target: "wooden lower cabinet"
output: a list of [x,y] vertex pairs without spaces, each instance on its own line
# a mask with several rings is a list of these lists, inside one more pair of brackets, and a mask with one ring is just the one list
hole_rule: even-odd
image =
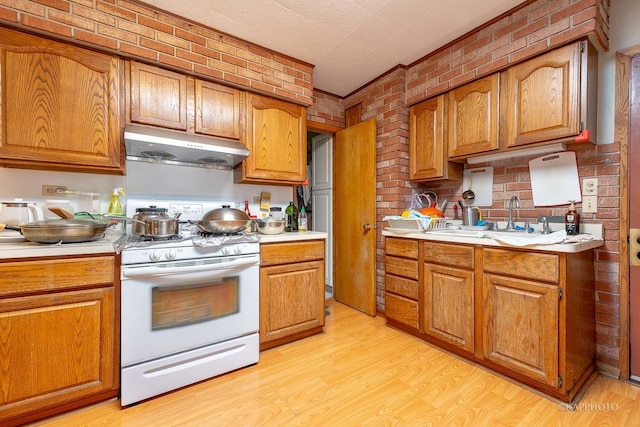
[[[422,267],[415,281],[420,292],[415,302],[419,315],[419,326],[410,328],[398,315],[397,287],[391,279],[397,272],[396,255],[386,254],[387,313],[387,324],[400,328],[427,341],[494,370],[556,398],[570,403],[595,369],[595,295],[593,269],[593,250],[574,253],[543,252],[478,245],[421,241],[416,258]],[[397,241],[406,240],[404,246],[417,245],[416,240],[407,238],[386,237],[386,245],[392,252],[402,245]]]
[[324,284],[325,280],[324,240],[311,240],[307,241],[261,244],[260,295],[260,349],[263,350],[322,332],[324,324],[325,306]]
[[419,267],[418,242],[415,240],[387,237],[385,241],[385,275],[386,317],[414,330],[419,330],[419,289],[418,285]]
[[117,396],[119,384],[119,340],[115,256],[98,256],[90,257],[23,261],[0,263],[0,425],[17,425]]

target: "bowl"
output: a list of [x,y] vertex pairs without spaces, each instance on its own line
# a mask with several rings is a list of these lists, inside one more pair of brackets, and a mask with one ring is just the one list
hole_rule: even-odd
[[285,220],[275,220],[271,219],[267,221],[261,220],[257,220],[258,228],[259,232],[262,234],[272,235],[284,233],[285,224]]

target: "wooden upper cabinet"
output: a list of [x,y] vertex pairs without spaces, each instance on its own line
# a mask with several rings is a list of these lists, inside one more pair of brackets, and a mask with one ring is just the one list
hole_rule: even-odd
[[148,125],[205,135],[239,140],[241,136],[241,116],[244,105],[244,92],[231,88],[154,66],[133,61],[129,61],[129,86],[128,121]]
[[580,134],[582,128],[586,127],[583,109],[587,107],[587,91],[581,89],[583,66],[586,72],[586,63],[583,58],[587,59],[586,42],[578,42],[550,52],[507,69],[503,74],[503,90],[505,102],[506,120],[503,138],[507,147],[515,147],[538,142],[574,137]]
[[121,142],[121,118],[125,101],[120,95],[124,87],[123,61],[117,57],[30,35],[0,27],[0,66],[2,73],[0,78],[1,110],[0,165],[33,169],[123,174],[124,154]]
[[200,134],[225,137],[233,139],[239,140],[241,136],[241,129],[240,125],[241,109],[244,105],[243,100],[244,92],[232,88],[201,80],[195,79],[195,132]]
[[499,148],[498,129],[499,98],[500,74],[496,73],[452,90],[448,94],[448,158],[453,158],[496,150]]
[[256,182],[289,185],[302,183],[306,178],[307,153],[306,132],[306,111],[304,107],[287,102],[247,92],[246,146],[250,151],[250,155],[236,171],[240,171],[242,176],[236,175],[236,181],[243,182]]
[[411,107],[409,115],[410,123],[409,137],[410,181],[421,181],[439,179],[460,179],[462,175],[462,168],[457,164],[449,163],[446,158],[446,95],[441,95],[422,102]]
[[186,75],[170,71],[157,67],[141,63],[130,61],[130,78],[129,82],[130,100],[130,120],[131,122],[187,131],[187,106],[188,100]]

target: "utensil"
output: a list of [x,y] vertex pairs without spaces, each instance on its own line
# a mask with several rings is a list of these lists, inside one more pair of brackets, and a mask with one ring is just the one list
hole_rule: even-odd
[[472,207],[467,207],[463,208],[462,212],[463,226],[476,226],[482,218],[481,212],[479,207],[475,206],[470,206]]
[[205,213],[201,220],[197,222],[200,229],[206,232],[217,234],[231,234],[240,232],[247,228],[250,223],[250,218],[246,213],[240,210],[232,208],[228,205],[224,205],[220,208],[214,209]]
[[179,234],[179,214],[173,217],[168,215],[166,208],[159,208],[155,206],[151,206],[147,208],[137,208],[133,218],[135,221],[132,226],[132,234],[150,237],[159,237],[163,238],[175,236]]
[[61,208],[54,207],[50,207],[49,210],[57,215],[61,218],[66,219],[70,219],[75,218],[73,214]]
[[474,199],[475,198],[475,194],[474,193],[471,189],[471,176],[469,176],[468,179],[468,189],[466,190],[462,193],[462,197],[465,201],[469,201]]
[[280,234],[284,232],[285,225],[286,221],[282,220],[269,219],[267,220],[258,219],[256,221],[258,225],[258,230],[260,233],[269,235]]
[[27,240],[38,243],[54,244],[55,243],[76,243],[92,241],[99,239],[103,236],[108,224],[102,221],[87,219],[48,219],[24,224],[18,227],[0,224],[0,230],[5,229],[19,231]]

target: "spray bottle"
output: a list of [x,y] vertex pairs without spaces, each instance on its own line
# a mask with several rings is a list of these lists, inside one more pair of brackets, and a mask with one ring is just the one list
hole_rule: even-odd
[[123,215],[123,208],[120,199],[120,195],[125,196],[124,191],[122,187],[115,187],[113,191],[108,209],[108,215]]

